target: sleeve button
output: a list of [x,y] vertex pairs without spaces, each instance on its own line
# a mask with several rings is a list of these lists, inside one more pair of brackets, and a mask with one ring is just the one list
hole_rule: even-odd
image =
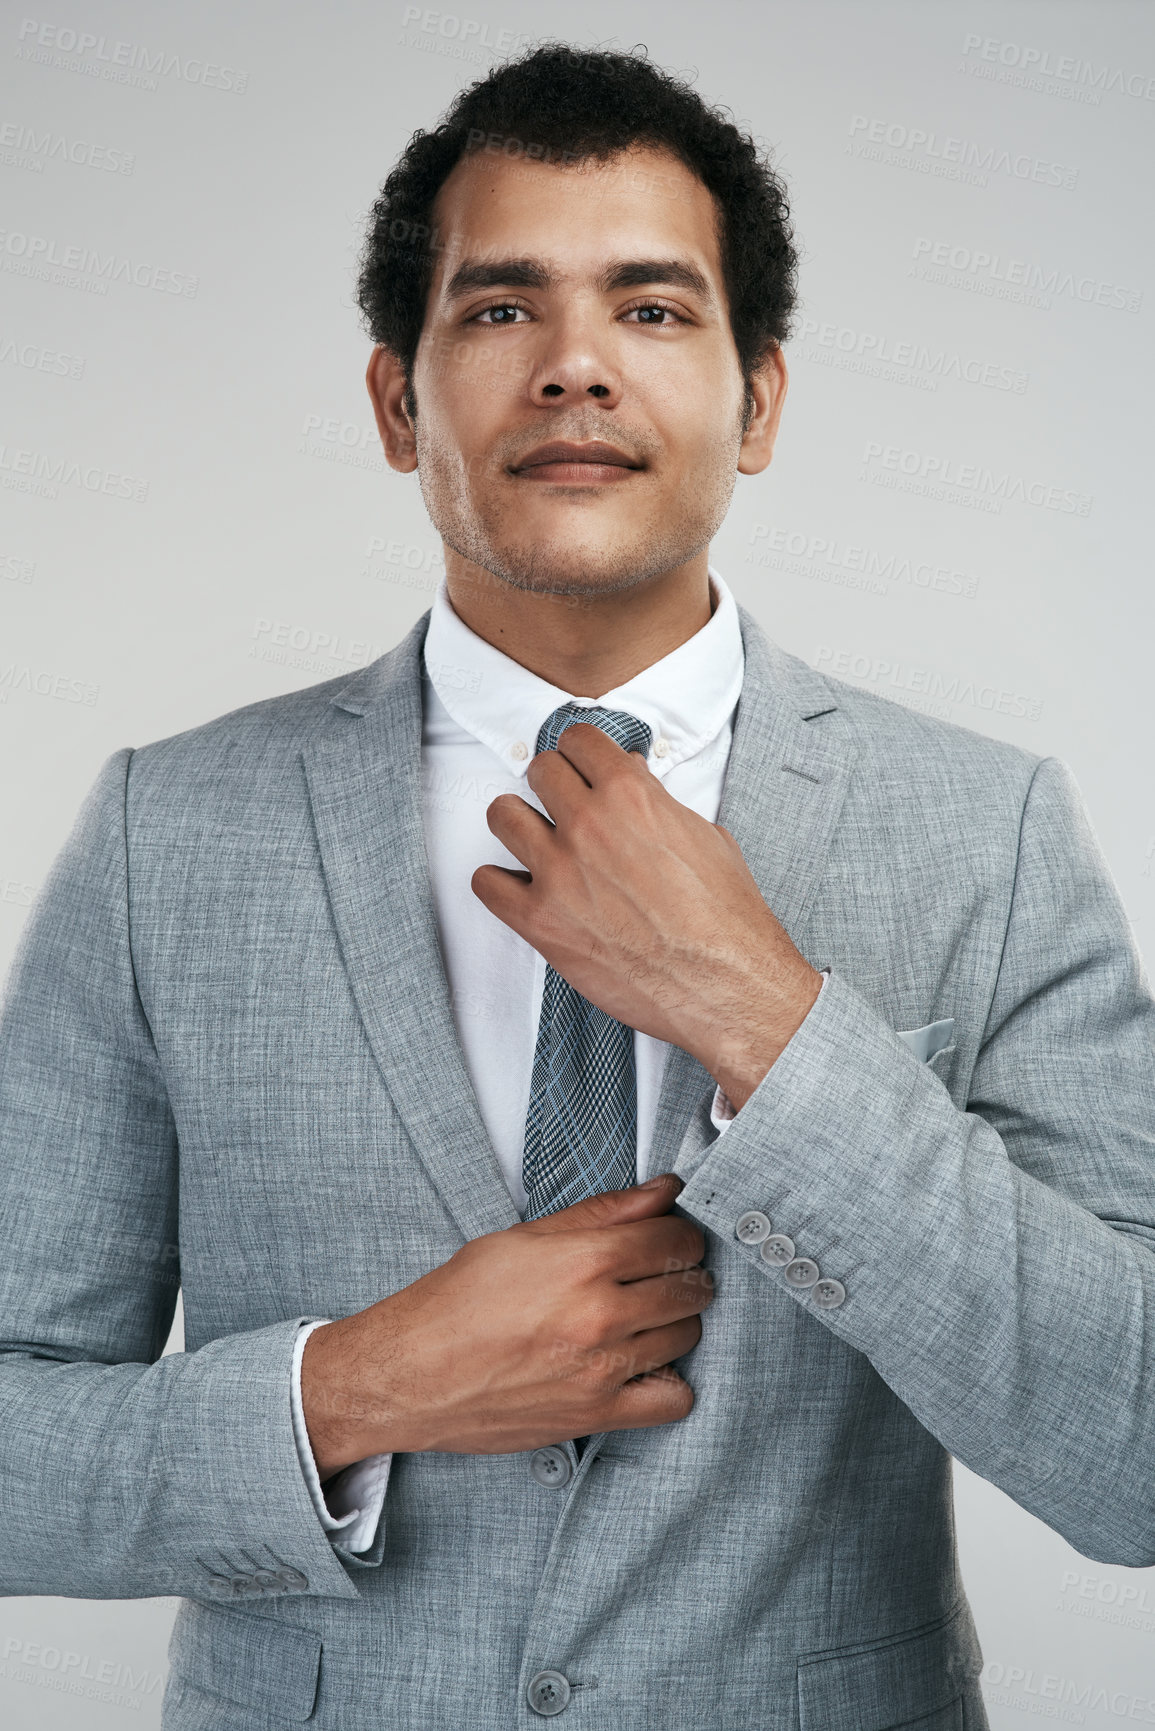
[[760,1254],[765,1261],[775,1266],[783,1267],[795,1257],[795,1246],[793,1240],[784,1234],[773,1234],[762,1241]]

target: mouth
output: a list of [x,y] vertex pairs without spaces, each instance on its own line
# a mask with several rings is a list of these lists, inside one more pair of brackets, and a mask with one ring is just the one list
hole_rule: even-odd
[[516,477],[539,483],[576,484],[588,486],[619,483],[644,467],[618,448],[601,441],[591,441],[583,444],[559,441],[542,445],[531,451],[508,471]]

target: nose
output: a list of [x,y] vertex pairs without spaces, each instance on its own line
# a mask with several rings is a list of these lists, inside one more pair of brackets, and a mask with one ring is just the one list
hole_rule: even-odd
[[611,406],[621,398],[621,375],[604,351],[585,320],[565,320],[556,328],[534,367],[529,383],[533,400],[541,403],[578,402],[592,397]]

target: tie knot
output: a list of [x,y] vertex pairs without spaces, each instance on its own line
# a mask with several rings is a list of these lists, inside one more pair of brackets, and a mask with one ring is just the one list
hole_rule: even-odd
[[649,725],[629,713],[597,706],[584,706],[571,702],[559,706],[544,722],[539,732],[536,745],[536,752],[556,749],[561,733],[574,722],[586,722],[597,726],[624,749],[648,755],[652,734]]

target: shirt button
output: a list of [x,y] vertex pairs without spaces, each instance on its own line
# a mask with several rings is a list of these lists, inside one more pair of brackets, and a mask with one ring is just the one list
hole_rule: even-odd
[[793,1240],[783,1234],[773,1234],[762,1242],[760,1253],[763,1259],[776,1266],[783,1267],[795,1257],[795,1246]]
[[526,759],[528,755],[528,748],[525,742],[521,741],[517,741],[510,746],[510,754],[515,760],[522,761]]
[[659,758],[663,758],[669,753],[669,742],[664,736],[660,736],[654,741],[652,749],[655,756]]
[[547,1670],[537,1673],[531,1680],[527,1688],[527,1701],[532,1710],[541,1716],[553,1716],[562,1712],[569,1703],[571,1691],[568,1681],[561,1673]]
[[807,1258],[797,1258],[788,1263],[784,1270],[784,1279],[796,1288],[805,1288],[813,1286],[819,1280],[820,1270],[816,1262]]
[[842,1304],[846,1295],[845,1287],[837,1280],[827,1278],[819,1281],[812,1290],[812,1301],[821,1308],[836,1308]]
[[744,1243],[753,1245],[761,1243],[769,1237],[772,1231],[772,1221],[763,1213],[756,1210],[749,1210],[739,1217],[735,1227],[736,1236]]
[[551,1445],[535,1450],[531,1456],[530,1463],[531,1474],[538,1483],[554,1488],[563,1488],[572,1478],[572,1465],[569,1457],[563,1449]]

